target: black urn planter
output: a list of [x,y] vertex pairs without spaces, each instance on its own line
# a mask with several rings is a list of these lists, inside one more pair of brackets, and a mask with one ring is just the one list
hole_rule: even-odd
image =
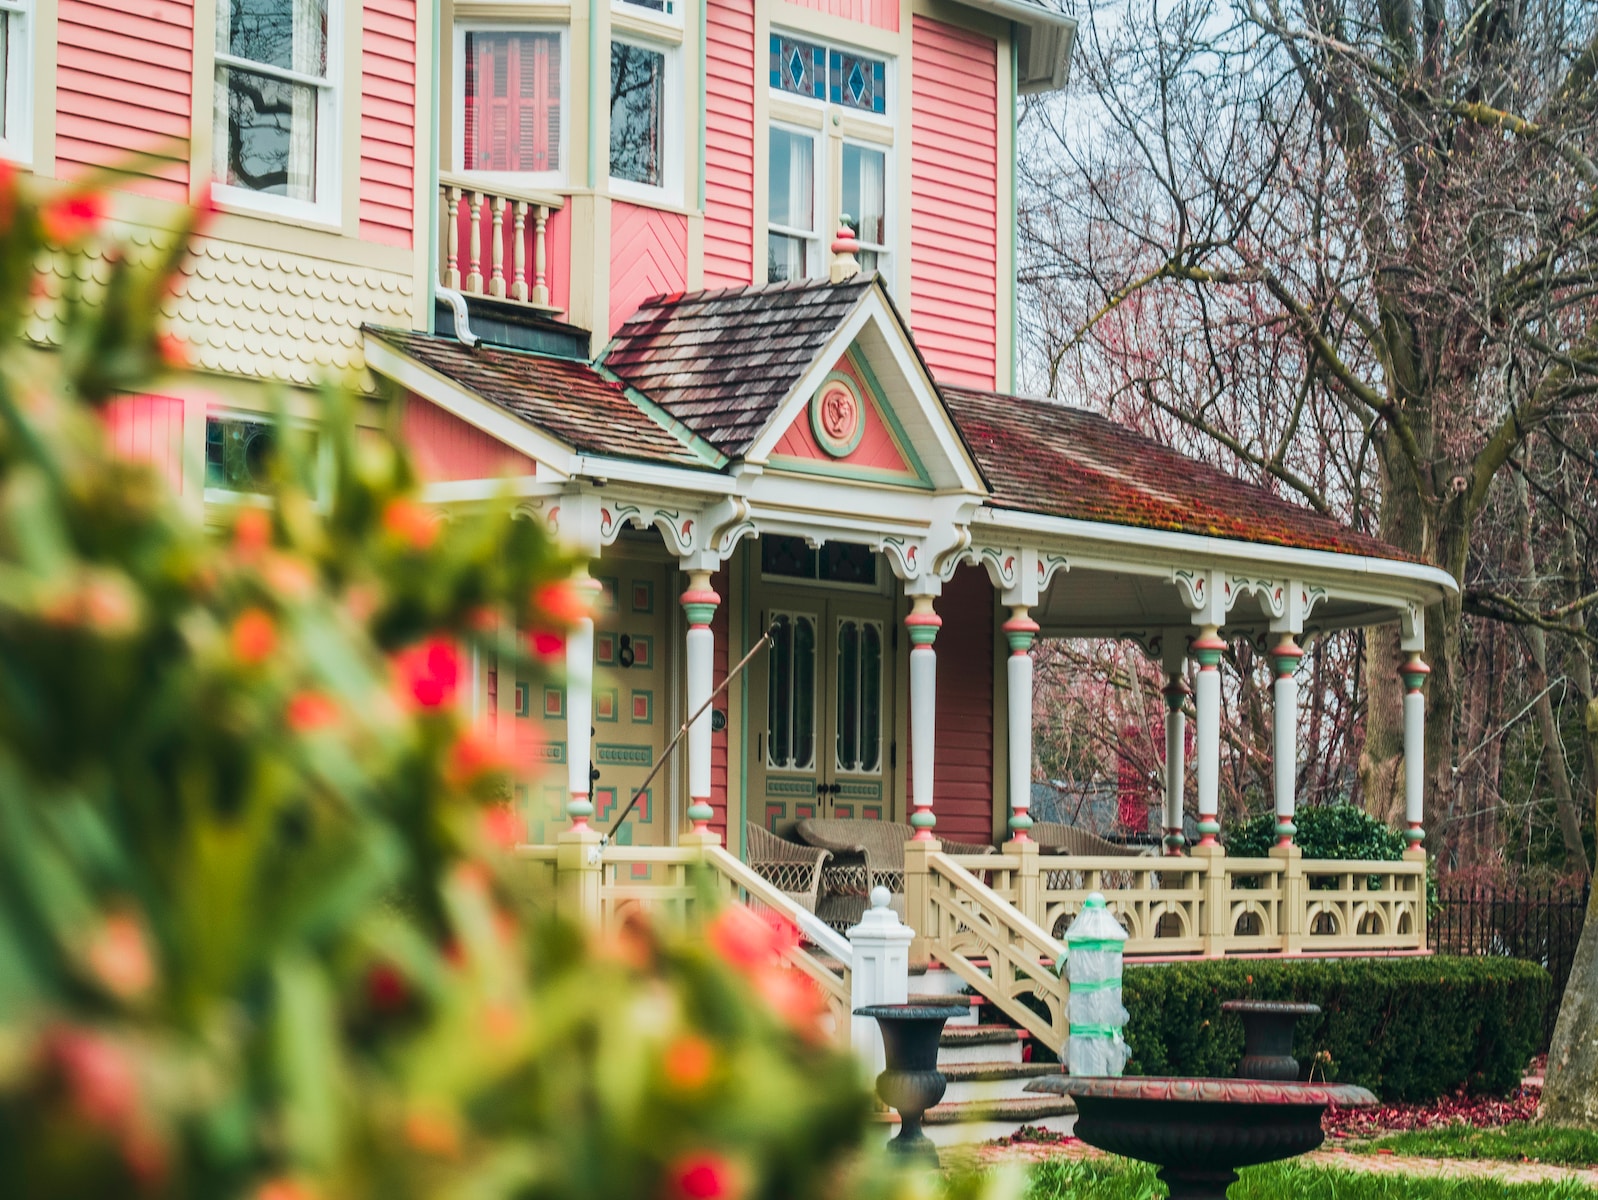
[[886,1068],[877,1078],[877,1092],[884,1102],[900,1114],[900,1133],[887,1144],[890,1152],[934,1166],[939,1165],[935,1145],[921,1130],[923,1114],[939,1102],[946,1090],[946,1079],[937,1068],[938,1051],[944,1023],[961,1012],[961,1007],[908,1004],[869,1005],[855,1010],[853,1014],[876,1019],[883,1038]]
[[1222,1011],[1240,1016],[1244,1028],[1245,1050],[1236,1072],[1236,1078],[1288,1082],[1298,1081],[1300,1074],[1300,1065],[1292,1053],[1294,1031],[1298,1017],[1318,1014],[1322,1010],[1315,1004],[1249,1000],[1233,1000],[1222,1003]]

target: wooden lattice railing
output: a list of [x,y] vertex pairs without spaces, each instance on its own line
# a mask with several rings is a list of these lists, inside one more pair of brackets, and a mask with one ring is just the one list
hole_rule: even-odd
[[[907,922],[917,931],[916,945],[1056,1053],[1064,1046],[1068,1033],[1067,986],[1056,972],[1066,948],[1015,906],[1012,898],[997,893],[957,860],[932,848],[936,843],[911,843],[906,852]],[[977,870],[990,871],[1007,881],[1018,865],[980,856],[963,859]]]

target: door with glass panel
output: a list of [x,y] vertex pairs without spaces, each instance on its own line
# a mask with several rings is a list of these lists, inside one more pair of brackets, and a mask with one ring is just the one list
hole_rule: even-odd
[[759,660],[751,682],[755,735],[748,802],[749,816],[781,834],[788,834],[796,821],[813,817],[890,820],[893,785],[891,625],[888,603],[876,597],[813,597],[800,594],[799,602],[770,606],[763,615],[773,631],[773,648]]

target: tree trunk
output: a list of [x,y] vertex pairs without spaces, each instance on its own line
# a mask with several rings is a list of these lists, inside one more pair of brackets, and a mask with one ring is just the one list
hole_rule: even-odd
[[[1598,1129],[1598,887],[1591,891],[1583,927],[1550,1048],[1540,1113],[1543,1120],[1560,1124],[1573,1124]],[[1598,736],[1598,701],[1587,705],[1585,721],[1589,737]]]

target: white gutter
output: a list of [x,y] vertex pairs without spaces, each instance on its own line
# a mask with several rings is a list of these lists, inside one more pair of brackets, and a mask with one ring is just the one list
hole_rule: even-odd
[[964,5],[1014,22],[1017,28],[1017,91],[1023,95],[1058,90],[1064,86],[1068,78],[1070,59],[1078,27],[1077,20],[1065,13],[1020,0],[958,0]]

